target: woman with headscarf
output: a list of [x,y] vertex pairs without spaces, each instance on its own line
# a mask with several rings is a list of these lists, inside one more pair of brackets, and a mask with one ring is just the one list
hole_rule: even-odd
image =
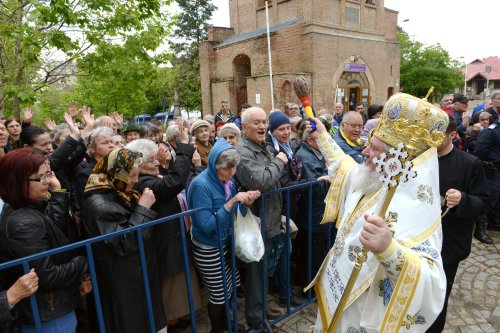
[[[139,171],[144,162],[141,154],[121,147],[112,151],[96,164],[87,182],[84,194],[85,199],[83,213],[84,226],[91,237],[103,235],[145,223],[155,219],[157,215],[151,208],[155,201],[155,197],[151,189],[145,188],[142,194],[132,188],[138,180]],[[111,333],[143,332],[149,326],[145,291],[143,285],[138,248],[140,239],[136,238],[136,232],[131,232],[94,244],[93,247],[106,332]],[[143,236],[149,279],[149,283],[155,326],[157,331],[167,331],[161,301],[160,283],[157,260],[149,239],[151,228],[145,228],[143,232]]]
[[[236,167],[240,160],[238,152],[225,139],[218,139],[209,155],[208,167],[198,176],[194,179],[188,191],[188,205],[189,209],[206,208],[193,214],[192,221],[192,240],[194,261],[209,292],[208,310],[211,326],[210,333],[221,333],[227,330],[223,281],[222,274],[226,274],[227,280],[227,292],[230,298],[233,288],[231,271],[229,267],[228,246],[228,236],[231,220],[231,212],[233,205],[238,202],[249,207],[260,195],[260,191],[236,192],[234,177]],[[226,259],[223,272],[219,250],[218,236],[222,239],[224,255]],[[217,235],[217,223],[219,223],[221,233]],[[238,331],[245,331],[243,327],[239,327]],[[237,275],[237,283],[239,279]]]
[[[168,168],[160,170],[160,155],[170,152],[166,146],[159,148],[153,141],[145,139],[138,139],[127,144],[126,148],[142,154],[145,161],[140,170],[139,181],[133,188],[142,192],[145,188],[150,188],[154,193],[157,201],[151,208],[158,213],[158,219],[182,212],[180,196],[186,185],[190,172],[191,160],[195,149],[188,144],[178,143],[176,159]],[[165,315],[167,320],[169,332],[175,332],[187,327],[191,323],[178,319],[190,313],[183,258],[181,229],[177,218],[154,226],[152,241],[159,259],[160,275],[162,279],[162,295]],[[193,266],[190,272],[191,280],[191,286],[195,311],[201,308],[201,300],[198,279]]]

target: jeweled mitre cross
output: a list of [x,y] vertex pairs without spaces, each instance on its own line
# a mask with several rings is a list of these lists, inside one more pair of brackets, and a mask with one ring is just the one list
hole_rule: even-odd
[[400,179],[404,182],[408,181],[410,177],[414,179],[417,175],[417,171],[411,169],[413,165],[411,161],[405,161],[409,154],[404,150],[405,146],[403,143],[399,143],[396,149],[392,148],[388,151],[392,155],[389,159],[386,153],[381,154],[379,158],[374,158],[374,162],[377,166],[375,171],[381,173],[380,180],[384,185],[386,189],[397,186]]

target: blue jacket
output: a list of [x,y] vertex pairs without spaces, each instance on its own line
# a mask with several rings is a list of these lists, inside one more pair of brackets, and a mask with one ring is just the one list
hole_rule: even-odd
[[457,123],[457,133],[462,134],[464,134],[466,129],[466,127],[461,123],[463,122],[462,115],[454,108],[452,108],[452,110],[453,116]]
[[349,144],[343,136],[341,130],[339,129],[335,135],[334,138],[335,141],[344,152],[345,153],[350,156],[359,164],[360,164],[364,162],[364,157],[362,156],[362,152],[363,148],[362,147],[352,146]]
[[[224,208],[224,204],[227,202],[223,185],[218,177],[215,166],[217,159],[222,152],[229,149],[234,149],[225,139],[218,139],[209,154],[207,168],[202,172],[192,181],[188,190],[187,200],[189,209],[204,208],[210,209],[195,213],[192,217],[192,235],[197,242],[210,246],[218,247],[217,228],[217,217],[220,227],[221,237],[224,244],[227,240],[228,233],[230,226],[230,213]],[[233,177],[233,185],[231,191],[231,199],[236,193],[235,181]]]

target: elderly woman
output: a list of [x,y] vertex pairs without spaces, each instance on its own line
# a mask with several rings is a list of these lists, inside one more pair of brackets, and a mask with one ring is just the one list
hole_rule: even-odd
[[[157,201],[151,208],[158,213],[158,219],[182,212],[178,196],[185,187],[190,171],[191,160],[195,149],[187,144],[178,143],[176,161],[161,174],[159,169],[160,163],[159,158],[163,153],[154,142],[146,139],[140,139],[127,144],[126,148],[141,153],[145,161],[140,170],[139,181],[133,188],[141,192],[146,188],[150,188],[153,192]],[[181,238],[181,231],[178,219],[157,225],[154,227],[151,239],[158,254],[160,271],[162,279],[162,292],[164,309],[169,331],[178,328],[184,328],[186,323],[177,319],[189,314],[189,308],[186,283],[183,262],[183,256]],[[195,303],[195,310],[199,309],[201,304],[199,286],[196,273],[193,269],[190,274],[192,280],[191,285]],[[164,146],[162,148],[168,152],[168,148]]]
[[[139,171],[144,163],[142,155],[125,148],[113,150],[96,164],[85,188],[85,200],[83,212],[83,222],[88,234],[93,237],[121,230],[148,222],[155,219],[157,215],[150,207],[156,202],[153,192],[147,188],[141,193],[133,189],[138,180]],[[103,313],[106,332],[111,333],[143,332],[148,325],[147,307],[138,252],[138,240],[135,233],[130,233],[108,239],[93,245]],[[156,258],[150,239],[151,228],[143,229],[143,240],[147,255],[147,263],[155,326],[157,330],[166,331],[160,296],[160,284]]]
[[228,123],[219,128],[218,135],[219,138],[223,138],[230,144],[234,147],[235,147],[241,137],[241,133],[239,128],[233,123]]
[[79,207],[83,207],[83,196],[86,183],[94,167],[101,159],[115,148],[112,138],[114,134],[113,130],[108,127],[102,126],[94,129],[89,133],[85,139],[85,145],[87,148],[87,157],[76,168],[75,172],[74,187]]
[[156,142],[154,143],[158,143],[162,140],[160,140],[160,135],[161,131],[160,130],[156,125],[150,122],[146,123],[141,126],[142,138],[147,139]]
[[210,137],[211,125],[208,121],[204,120],[196,120],[190,128],[190,132],[193,137],[195,137],[196,142],[197,150],[201,157],[202,166],[206,167],[208,164],[208,156],[212,148],[212,144],[210,142]]
[[[0,195],[5,202],[0,221],[0,260],[4,262],[42,252],[69,244],[63,232],[61,222],[66,221],[68,194],[60,190],[60,185],[50,168],[47,157],[35,150],[25,148],[15,150],[3,156],[0,160],[0,169],[5,176],[0,178]],[[67,251],[29,263],[39,276],[39,290],[36,295],[43,332],[54,332],[57,328],[65,332],[75,332],[76,322],[75,310],[80,300],[79,287],[83,280],[87,265],[86,258],[79,256],[73,251]],[[29,300],[25,299],[19,303],[19,332],[35,332],[33,317]],[[5,272],[5,285],[12,285],[22,274],[21,267],[17,266]]]
[[[209,292],[208,312],[211,324],[211,332],[221,332],[227,329],[226,324],[225,304],[222,274],[227,274],[227,291],[230,296],[233,288],[229,265],[227,237],[231,219],[230,213],[233,206],[237,201],[249,207],[260,195],[260,191],[241,192],[237,193],[233,176],[236,171],[236,167],[240,160],[239,154],[227,141],[220,139],[215,144],[209,155],[208,167],[192,181],[188,191],[188,205],[189,209],[208,208],[208,210],[199,211],[193,215],[192,238],[194,261]],[[219,245],[218,236],[222,239],[226,261],[223,273],[218,245]],[[219,223],[221,233],[217,235],[216,223]]]

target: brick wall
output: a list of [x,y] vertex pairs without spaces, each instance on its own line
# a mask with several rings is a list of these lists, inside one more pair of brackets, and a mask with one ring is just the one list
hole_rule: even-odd
[[[271,22],[284,21],[300,15],[304,15],[304,20],[271,35],[274,95],[276,108],[283,108],[283,103],[297,100],[294,92],[289,93],[290,83],[298,73],[304,74],[308,77],[312,90],[312,103],[318,111],[320,107],[333,108],[333,99],[336,85],[344,70],[344,62],[350,62],[351,56],[359,57],[359,61],[367,65],[366,77],[370,87],[370,99],[372,103],[384,103],[387,97],[387,91],[391,86],[397,93],[399,89],[399,44],[396,43],[395,28],[397,21],[397,12],[383,8],[383,4],[377,2],[376,6],[350,1],[300,0],[273,0],[273,5],[270,9]],[[267,111],[271,110],[271,98],[269,85],[267,43],[266,35],[260,37],[218,48],[212,44],[207,44],[200,48],[200,62],[204,113],[218,112],[221,99],[228,99],[233,110],[236,106],[233,60],[240,54],[246,54],[250,59],[250,77],[246,79],[248,102],[252,105],[256,104],[255,95],[260,93],[261,107]],[[229,2],[232,9],[238,11],[232,15],[232,21],[237,16],[238,26],[234,27],[236,33],[255,29],[266,23],[263,19],[264,9],[257,10],[257,0],[233,0]],[[342,28],[341,24],[345,21],[345,13],[341,6],[347,6],[360,8],[360,28],[352,30]]]

